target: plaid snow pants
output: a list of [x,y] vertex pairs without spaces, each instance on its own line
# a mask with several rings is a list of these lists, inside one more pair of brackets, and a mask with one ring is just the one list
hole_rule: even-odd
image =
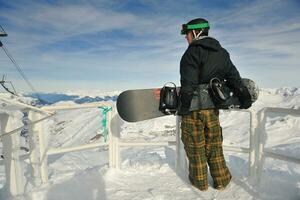
[[207,165],[208,164],[210,172],[214,182],[214,187],[226,187],[231,179],[231,175],[228,168],[227,168],[223,153],[222,146],[223,137],[222,136],[222,129],[220,125],[219,118],[219,110],[202,110],[200,111],[194,111],[189,115],[183,116],[181,126],[182,134],[181,138],[183,142],[184,146],[189,162],[189,178],[191,183],[196,187],[201,190],[208,190]]

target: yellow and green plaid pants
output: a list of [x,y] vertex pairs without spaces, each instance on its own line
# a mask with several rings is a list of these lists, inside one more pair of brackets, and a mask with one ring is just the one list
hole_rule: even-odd
[[184,146],[189,162],[189,179],[193,185],[201,190],[208,190],[207,165],[208,164],[210,172],[214,182],[214,187],[225,187],[229,183],[231,179],[231,175],[228,168],[227,168],[223,153],[222,146],[223,139],[222,134],[222,129],[220,125],[219,118],[219,110],[203,110],[199,111],[194,111],[189,115],[183,116],[181,125],[182,135],[181,139],[182,139]]

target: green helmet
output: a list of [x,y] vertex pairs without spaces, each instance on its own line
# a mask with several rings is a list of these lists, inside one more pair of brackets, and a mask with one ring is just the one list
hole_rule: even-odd
[[208,34],[208,31],[210,27],[208,21],[202,18],[198,18],[194,19],[190,21],[186,24],[183,24],[182,27],[181,34],[184,35],[188,33],[188,31],[193,30],[199,30],[204,29]]

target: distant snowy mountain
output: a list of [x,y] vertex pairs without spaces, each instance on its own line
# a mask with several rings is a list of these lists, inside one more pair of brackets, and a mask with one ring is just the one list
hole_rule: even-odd
[[29,97],[33,98],[33,104],[41,106],[44,105],[49,105],[59,103],[57,102],[72,101],[78,104],[95,102],[108,101],[113,101],[113,102],[117,100],[118,93],[111,93],[111,95],[104,94],[100,94],[99,96],[90,95],[92,96],[83,96],[80,94],[72,94],[54,93],[32,93],[28,94],[24,94],[25,97]]
[[[106,92],[96,91],[69,91],[65,93],[24,93],[19,95],[19,98],[6,93],[0,93],[0,96],[3,96],[7,98],[17,99],[22,102],[31,105],[35,105],[39,107],[46,105],[59,104],[71,104],[69,103],[79,104],[95,102],[100,102],[107,101],[116,102],[117,98],[121,91]],[[292,108],[296,109],[300,108],[300,88],[294,87],[283,87],[281,88],[261,88],[259,92],[259,97],[257,101],[253,105],[254,108],[259,109],[263,107],[277,107]]]
[[268,88],[264,88],[260,89],[260,92],[258,100],[254,105],[256,106],[263,107],[279,107],[292,108],[296,108],[294,109],[300,108],[300,89],[295,87],[284,87],[282,88],[274,89]]
[[[59,102],[70,101],[78,104],[96,102],[107,101],[111,101],[115,102],[118,96],[121,92],[120,91],[108,92],[88,91],[90,92],[84,91],[71,91],[73,92],[59,93],[41,93],[35,94],[33,93],[23,94],[24,98],[25,97],[33,98],[31,104],[39,105],[39,106],[55,104]],[[255,104],[260,107],[259,105],[264,106],[274,106],[276,107],[280,105],[284,107],[295,108],[300,108],[300,88],[294,87],[283,87],[278,89],[268,88],[260,88],[260,94],[258,100]]]

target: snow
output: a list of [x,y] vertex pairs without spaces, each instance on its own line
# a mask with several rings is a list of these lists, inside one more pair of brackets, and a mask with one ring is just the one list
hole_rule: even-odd
[[[156,147],[127,147],[121,148],[121,169],[112,169],[108,167],[108,154],[107,147],[63,154],[49,156],[48,160],[49,172],[49,183],[36,187],[30,176],[30,166],[26,160],[23,165],[25,176],[28,181],[24,195],[18,198],[37,200],[81,199],[88,200],[141,200],[186,199],[190,200],[197,199],[261,199],[265,200],[282,199],[300,199],[300,165],[270,158],[266,158],[263,168],[263,172],[259,183],[252,182],[248,177],[248,154],[225,151],[225,157],[230,170],[234,178],[226,190],[219,192],[212,188],[212,181],[209,177],[210,186],[207,192],[202,192],[191,186],[184,172],[177,174],[175,168],[175,146],[158,146]],[[104,141],[103,128],[101,124],[102,117],[100,109],[86,109],[66,111],[59,111],[55,117],[46,122],[45,130],[49,147],[67,147],[94,142]],[[300,159],[300,116],[284,114],[268,113],[266,117],[265,132],[266,130],[265,146],[268,150]],[[136,123],[122,123],[120,133],[122,140],[130,141],[135,140],[148,142],[155,141],[164,141],[175,140],[175,133],[176,125],[174,116],[169,116]],[[221,111],[220,118],[223,131],[224,145],[230,145],[244,147],[249,147],[249,113]],[[300,108],[300,88],[280,88],[278,89],[261,89],[259,98],[252,108],[256,110],[269,106],[273,107]],[[8,196],[8,191],[5,185],[5,178],[4,167],[0,164],[0,199],[14,199]],[[114,95],[119,94],[116,92],[101,94],[97,91],[93,94],[92,92],[84,93],[69,92],[64,98],[68,95],[77,95],[81,97],[89,93],[91,97]],[[0,107],[0,112],[8,112],[19,118],[21,111]],[[56,105],[75,104],[67,98],[67,101],[58,101]],[[25,101],[29,104],[31,98],[27,97]]]

